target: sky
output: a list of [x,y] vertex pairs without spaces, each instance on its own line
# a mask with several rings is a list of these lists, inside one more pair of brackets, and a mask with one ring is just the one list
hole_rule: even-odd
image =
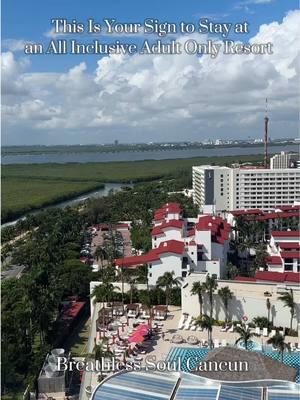
[[[263,121],[265,114],[265,98],[268,97],[268,110],[271,138],[296,137],[298,133],[299,106],[300,14],[297,0],[230,0],[226,1],[174,0],[152,0],[148,2],[115,0],[50,0],[38,1],[3,0],[2,8],[2,145],[69,144],[111,143],[117,140],[122,143],[181,141],[203,141],[209,139],[259,138],[263,136]],[[273,54],[228,55],[221,52],[214,59],[210,55],[166,54],[102,55],[43,54],[29,55],[24,53],[24,44],[29,43],[41,43],[45,49],[51,40],[72,39],[87,43],[96,39],[103,43],[112,43],[117,40],[141,46],[146,38],[151,44],[160,39],[165,43],[175,40],[182,44],[189,39],[202,43],[212,40],[219,44],[225,38],[213,33],[174,34],[161,38],[156,35],[146,35],[142,29],[135,35],[108,35],[104,30],[97,35],[79,34],[55,34],[50,21],[54,18],[64,18],[70,21],[74,19],[85,24],[90,17],[103,26],[103,18],[113,18],[120,22],[142,22],[147,18],[155,18],[160,22],[178,23],[182,21],[192,23],[197,27],[200,19],[207,18],[214,23],[226,23],[249,22],[249,33],[237,35],[231,32],[227,38],[248,43],[272,43]]]

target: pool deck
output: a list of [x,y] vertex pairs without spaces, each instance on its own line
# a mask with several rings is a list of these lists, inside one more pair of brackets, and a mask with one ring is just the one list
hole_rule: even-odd
[[[182,329],[178,329],[179,320],[182,314],[181,308],[173,306],[169,306],[169,311],[167,319],[160,322],[160,326],[161,330],[157,337],[144,355],[141,364],[145,365],[145,358],[151,356],[153,361],[158,361],[165,360],[172,347],[193,348],[198,349],[200,345],[192,345],[185,342],[178,344],[171,342],[172,336],[176,334],[181,335],[184,341],[190,336],[195,336],[198,340],[207,341],[207,331],[194,331]],[[221,332],[221,326],[213,326],[212,336],[213,340],[218,339],[219,341],[226,340],[227,344],[234,345],[239,335],[235,332]],[[90,397],[87,397],[84,389],[88,384],[94,388],[98,386],[98,374],[90,372],[84,374],[80,395],[80,400],[86,400]],[[93,338],[96,337],[96,324],[94,319],[91,325],[91,330],[88,347],[88,350],[91,354],[94,345]],[[261,337],[254,337],[253,340],[265,346],[269,337],[259,336]],[[286,342],[294,343],[298,342],[298,338],[294,337],[286,336],[285,339]],[[129,322],[129,327],[124,330],[131,328],[134,320],[130,317]],[[98,313],[100,306],[97,302],[96,309],[96,314]],[[122,317],[120,320],[125,322],[126,318]],[[162,331],[165,335],[164,340],[162,338]]]
[[[181,315],[181,308],[169,306],[169,316],[163,323],[162,330],[165,334],[164,340],[160,336],[153,348],[153,350],[148,354],[155,355],[157,360],[164,360],[172,347],[190,347],[199,348],[199,345],[192,345],[187,343],[177,344],[171,342],[171,339],[174,334],[180,334],[185,341],[190,336],[195,336],[198,340],[207,341],[207,330],[202,332],[198,331],[185,330],[183,329],[179,330],[178,326]],[[239,335],[235,332],[232,333],[228,332],[221,332],[221,326],[213,326],[212,339],[225,340],[230,345],[234,345]],[[265,346],[269,337],[259,336],[261,337],[254,337],[253,340]],[[297,343],[298,339],[297,337],[285,336],[285,342]]]

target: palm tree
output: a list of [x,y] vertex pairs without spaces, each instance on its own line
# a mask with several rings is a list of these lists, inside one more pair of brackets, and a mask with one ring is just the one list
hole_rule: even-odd
[[284,303],[284,307],[289,307],[291,316],[290,317],[290,332],[292,329],[292,325],[295,314],[296,303],[294,301],[293,291],[291,288],[289,293],[288,291],[278,298]]
[[172,272],[165,272],[164,275],[160,276],[157,281],[156,286],[157,284],[157,287],[165,288],[166,301],[166,305],[168,308],[170,293],[173,286],[177,287],[180,286],[181,282],[181,278],[174,278],[174,276],[175,274],[173,270]]
[[[88,358],[94,358],[95,361],[99,361],[101,364],[101,360],[106,358],[110,358],[110,360],[113,356],[113,353],[107,349],[108,339],[109,338],[103,338],[101,342],[99,344],[95,344],[94,348],[93,349],[93,353],[91,354],[86,354],[85,356]],[[102,368],[100,368],[100,374],[102,378]]]
[[210,317],[212,320],[213,306],[213,294],[216,289],[217,289],[218,285],[217,280],[216,282],[216,277],[214,276],[207,275],[206,277],[206,281],[204,284],[205,289],[209,296],[210,310]]
[[238,339],[236,340],[235,344],[240,343],[238,342],[243,342],[245,350],[247,350],[248,344],[248,343],[253,336],[256,336],[256,334],[251,332],[247,326],[243,325],[239,327],[234,328],[236,329],[234,330],[240,335]]
[[238,274],[238,269],[235,265],[230,262],[229,262],[226,267],[227,269],[227,278],[233,280]]
[[223,303],[225,310],[225,323],[227,323],[228,319],[228,308],[229,300],[232,299],[233,295],[233,293],[228,286],[227,286],[220,288],[218,291],[218,293]]
[[267,247],[263,244],[259,244],[255,249],[256,253],[254,265],[254,269],[263,268],[265,269],[266,265],[266,258],[268,255],[266,248]]
[[193,295],[197,295],[198,297],[200,308],[200,318],[202,318],[203,302],[203,296],[206,290],[204,284],[202,284],[199,280],[198,282],[194,282],[191,290],[191,294]]
[[208,343],[210,348],[212,348],[212,335],[213,323],[213,319],[208,316],[206,314],[201,317],[200,316],[195,319],[195,324],[196,326],[200,326],[203,329],[207,330],[208,336]]
[[127,280],[127,281],[130,286],[130,304],[132,304],[133,300],[133,293],[136,288],[135,283],[136,283],[136,279],[132,276],[130,276]]
[[270,321],[270,313],[271,307],[271,303],[269,298],[267,298],[266,302],[266,306],[268,314],[267,319],[268,317],[268,325]]
[[151,299],[149,293],[145,291],[141,291],[139,295],[139,301],[141,302],[142,306],[143,307],[151,310]]
[[137,270],[137,282],[140,283],[146,283],[147,287],[147,290],[149,290],[148,273],[148,265],[146,264],[142,264],[144,265],[140,265]]
[[101,246],[97,246],[97,247],[94,253],[94,256],[98,262],[100,259],[101,269],[102,271],[103,267],[103,262],[107,256],[107,254],[105,248]]
[[274,336],[267,340],[267,343],[273,345],[273,347],[277,348],[280,356],[281,362],[283,362],[284,349],[290,351],[290,345],[286,343],[285,344],[284,338],[282,335],[277,332]]
[[120,290],[119,287],[113,285],[112,283],[108,282],[103,282],[103,283],[93,289],[92,296],[95,297],[94,302],[102,302],[104,308],[104,301],[109,302],[111,299],[116,290]]

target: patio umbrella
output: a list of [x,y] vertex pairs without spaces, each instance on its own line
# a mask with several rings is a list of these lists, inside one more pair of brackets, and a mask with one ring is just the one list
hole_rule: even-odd
[[142,343],[144,341],[144,337],[141,335],[137,333],[135,334],[130,337],[129,336],[128,342],[131,343]]
[[142,324],[138,326],[138,329],[145,329],[149,330],[150,328],[148,324]]
[[149,329],[146,327],[142,326],[142,327],[137,329],[136,332],[140,334],[145,335],[149,333]]

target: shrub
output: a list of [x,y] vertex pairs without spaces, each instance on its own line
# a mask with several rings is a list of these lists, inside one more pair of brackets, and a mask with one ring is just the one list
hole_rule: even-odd
[[266,326],[269,329],[271,329],[273,326],[272,322],[270,321],[265,317],[258,316],[252,319],[256,326],[257,326],[261,329],[265,328]]

